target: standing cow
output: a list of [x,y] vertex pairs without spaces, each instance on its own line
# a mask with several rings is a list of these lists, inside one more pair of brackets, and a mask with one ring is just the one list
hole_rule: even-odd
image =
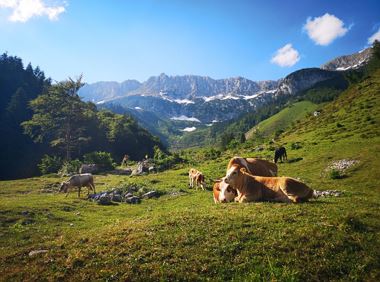
[[282,163],[284,161],[282,160],[287,160],[287,155],[285,147],[282,146],[280,147],[279,148],[275,150],[274,162],[275,162],[276,164],[279,159]]
[[95,194],[95,187],[93,177],[93,175],[89,173],[84,173],[86,174],[79,174],[71,176],[68,181],[66,181],[62,183],[60,188],[60,192],[65,192],[67,197],[69,192],[68,190],[73,187],[78,187],[78,197],[80,197],[80,195],[81,187],[86,186],[88,189],[88,195],[91,188]]
[[189,188],[194,188],[194,184],[197,191],[199,184],[201,188],[203,189],[201,190],[205,190],[204,188],[205,182],[205,178],[202,172],[198,171],[197,169],[191,168],[189,171]]

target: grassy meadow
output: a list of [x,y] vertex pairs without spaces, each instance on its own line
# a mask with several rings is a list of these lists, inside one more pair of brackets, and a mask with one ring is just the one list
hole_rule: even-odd
[[[136,205],[120,204],[101,206],[86,199],[86,188],[79,200],[75,191],[66,198],[64,194],[45,192],[65,179],[52,175],[34,178],[0,182],[0,261],[1,281],[56,281],[96,280],[115,281],[166,281],[170,280],[253,281],[380,281],[380,275],[380,98],[380,71],[370,78],[351,87],[336,100],[322,107],[320,116],[305,117],[280,136],[276,143],[284,145],[288,151],[288,162],[279,164],[279,174],[299,178],[315,190],[338,190],[344,193],[338,197],[322,197],[303,204],[289,204],[264,202],[241,204],[236,203],[214,204],[209,181],[207,191],[188,189],[187,171],[191,165],[183,165],[160,173],[134,177],[111,175],[95,175],[95,182],[97,192],[132,183],[162,192],[162,196],[157,199],[147,199]],[[191,164],[211,179],[222,177],[229,159],[235,155],[273,157],[272,144],[261,144],[265,149],[257,153],[254,142],[248,141],[240,147],[223,152],[221,157]],[[342,159],[357,160],[356,164],[344,172],[340,179],[332,179],[327,169],[333,162]],[[29,256],[29,251],[47,249],[45,253]]]

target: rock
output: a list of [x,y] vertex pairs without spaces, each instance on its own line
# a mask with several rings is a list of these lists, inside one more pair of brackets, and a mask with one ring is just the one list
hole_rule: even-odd
[[125,199],[126,203],[133,204],[138,204],[142,201],[141,200],[140,198],[136,196],[133,196]]
[[142,198],[147,198],[149,199],[153,197],[159,197],[159,194],[155,191],[152,191],[148,192],[142,195]]
[[132,169],[128,168],[124,169],[116,169],[110,172],[111,174],[120,175],[131,175],[133,173]]
[[103,205],[107,205],[111,204],[111,196],[106,193],[102,193],[99,197],[97,201],[99,203],[97,204]]
[[82,164],[79,170],[79,173],[97,173],[99,171],[99,167],[95,164]]
[[129,192],[123,196],[125,197],[123,198],[129,198],[133,196],[133,194]]
[[322,191],[314,190],[314,196],[317,197],[339,197],[344,193],[343,191],[333,190],[328,190]]
[[49,251],[47,250],[34,250],[29,252],[29,257],[31,257],[41,254],[47,253]]
[[360,161],[355,160],[341,159],[343,160],[339,160],[332,163],[326,170],[334,170],[343,171],[358,163]]
[[115,202],[121,202],[122,200],[122,196],[119,194],[114,194],[111,196],[111,200]]

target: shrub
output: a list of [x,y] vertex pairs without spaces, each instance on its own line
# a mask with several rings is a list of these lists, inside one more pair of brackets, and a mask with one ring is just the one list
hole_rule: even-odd
[[344,176],[341,171],[336,169],[332,169],[329,173],[330,178],[333,179],[340,179],[344,177]]
[[302,148],[301,144],[297,142],[295,142],[291,144],[291,148],[292,150],[296,150]]
[[38,167],[42,174],[57,173],[58,171],[61,167],[63,163],[62,159],[60,157],[54,156],[44,155],[41,161],[38,165]]
[[114,167],[113,160],[110,153],[98,151],[99,152],[92,152],[85,155],[84,156],[84,162],[90,164],[96,164],[102,170],[112,170]]
[[58,173],[63,176],[64,175],[68,175],[77,174],[82,164],[82,162],[77,159],[76,160],[66,161],[63,164],[60,169]]

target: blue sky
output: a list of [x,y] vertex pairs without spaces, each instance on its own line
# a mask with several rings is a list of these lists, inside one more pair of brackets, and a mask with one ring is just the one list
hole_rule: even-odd
[[344,1],[296,1],[192,0],[137,0],[133,1],[121,0],[0,0],[0,53],[7,52],[22,58],[25,64],[31,62],[33,66],[38,65],[49,76],[56,80],[62,80],[83,73],[85,82],[108,81],[122,81],[128,79],[143,81],[154,75],[158,75],[163,72],[169,75],[206,75],[216,79],[221,78],[241,76],[254,80],[278,79],[300,68],[318,66],[337,56],[356,52],[366,47],[371,36],[380,37],[380,0]]

